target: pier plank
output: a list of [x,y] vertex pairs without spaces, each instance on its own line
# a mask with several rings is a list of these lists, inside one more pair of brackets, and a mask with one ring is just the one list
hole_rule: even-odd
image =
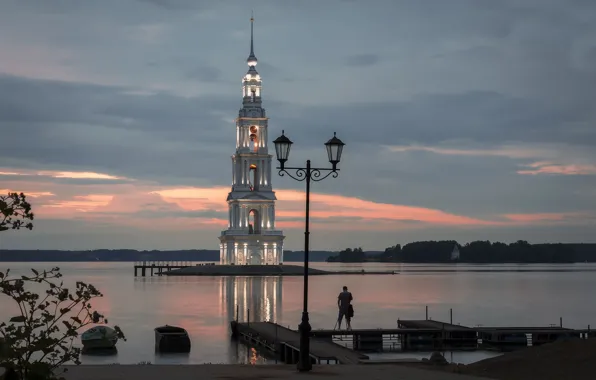
[[[250,323],[237,323],[237,328],[240,333],[251,334],[255,334],[271,343],[276,342],[282,342],[300,349],[300,336],[299,332],[271,322],[252,322]],[[327,340],[311,337],[310,344],[310,354],[322,360],[329,359],[335,359],[342,364],[358,364],[360,360],[367,359],[367,356],[359,353]]]

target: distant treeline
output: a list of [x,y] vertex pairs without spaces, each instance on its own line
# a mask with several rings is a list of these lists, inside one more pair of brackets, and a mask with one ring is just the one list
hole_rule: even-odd
[[[156,250],[148,251],[143,251],[119,249],[112,250],[102,249],[100,250],[76,251],[48,250],[0,250],[0,262],[85,262],[92,261],[123,262],[146,261],[194,261],[219,262],[219,250],[183,250],[161,251]],[[324,262],[328,257],[338,252],[320,251],[311,251],[309,255],[309,261],[320,262]],[[289,262],[303,261],[304,256],[303,251],[284,251],[284,261]]]
[[[445,263],[454,262],[477,263],[557,263],[596,262],[596,244],[570,244],[566,243],[544,244],[531,244],[522,240],[509,244],[499,242],[481,241],[476,241],[461,245],[454,241],[425,241],[409,243],[403,246],[399,245],[387,248],[382,254],[372,254],[365,252],[360,248],[353,249],[349,248],[342,251],[337,256],[330,256],[326,261],[331,262],[393,262],[416,263]],[[459,251],[459,259],[453,259],[452,254],[456,246]]]

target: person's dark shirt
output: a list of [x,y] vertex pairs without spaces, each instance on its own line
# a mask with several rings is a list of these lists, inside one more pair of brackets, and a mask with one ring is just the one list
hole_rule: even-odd
[[339,294],[338,299],[338,304],[341,309],[347,310],[350,304],[353,299],[351,292],[347,291],[344,291]]

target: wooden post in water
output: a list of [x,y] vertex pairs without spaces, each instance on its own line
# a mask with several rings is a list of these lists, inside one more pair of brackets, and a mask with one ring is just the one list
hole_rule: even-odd
[[560,318],[560,326],[562,329],[563,325],[563,320],[561,316]]
[[453,324],[453,310],[454,309],[450,308],[450,324]]
[[425,320],[428,320],[428,305],[426,305],[425,308]]

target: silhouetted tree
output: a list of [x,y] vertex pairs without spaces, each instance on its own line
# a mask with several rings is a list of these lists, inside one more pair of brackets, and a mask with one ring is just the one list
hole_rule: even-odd
[[31,205],[27,202],[25,194],[21,193],[8,193],[8,196],[0,196],[0,232],[9,230],[10,229],[16,229],[25,228],[31,230],[33,227],[32,220],[34,219],[34,215],[31,209]]

